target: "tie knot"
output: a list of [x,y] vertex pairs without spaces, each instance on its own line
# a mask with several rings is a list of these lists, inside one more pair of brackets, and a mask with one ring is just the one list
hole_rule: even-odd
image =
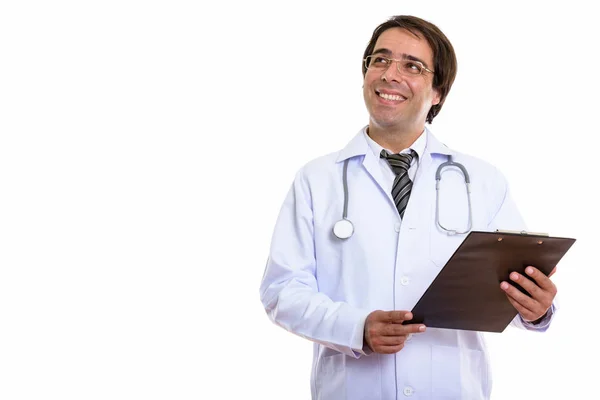
[[389,154],[386,150],[382,150],[380,154],[381,158],[385,158],[392,169],[396,175],[398,175],[409,170],[411,163],[415,153],[412,149],[410,154]]

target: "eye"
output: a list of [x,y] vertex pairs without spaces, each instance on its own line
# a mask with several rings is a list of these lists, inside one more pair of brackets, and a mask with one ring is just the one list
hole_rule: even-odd
[[403,65],[404,70],[408,72],[413,74],[417,74],[421,73],[422,68],[423,68],[421,64],[417,62],[411,61],[406,61]]
[[387,66],[390,62],[390,60],[384,57],[379,56],[375,56],[372,58],[372,62],[374,66]]

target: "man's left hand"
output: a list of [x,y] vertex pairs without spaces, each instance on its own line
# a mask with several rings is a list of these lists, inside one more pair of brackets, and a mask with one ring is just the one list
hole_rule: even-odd
[[500,287],[506,294],[508,299],[519,313],[524,321],[531,322],[535,321],[543,317],[551,306],[557,292],[557,288],[549,278],[554,274],[556,268],[547,276],[543,273],[534,267],[528,266],[525,270],[526,276],[513,271],[510,275],[510,279],[527,291],[532,296],[530,297],[524,294],[512,285],[505,281],[501,282]]

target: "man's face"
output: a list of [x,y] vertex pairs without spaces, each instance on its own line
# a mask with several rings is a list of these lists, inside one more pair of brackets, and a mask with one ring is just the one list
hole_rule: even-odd
[[[412,75],[398,71],[397,63],[393,62],[387,69],[368,69],[365,75],[363,92],[365,101],[370,117],[370,126],[382,129],[422,130],[430,107],[439,103],[440,97],[436,90],[432,89],[433,74],[425,71],[419,75]],[[372,53],[394,59],[409,59],[421,61],[428,69],[433,70],[433,53],[425,38],[415,36],[403,28],[392,28],[383,32],[379,37]]]

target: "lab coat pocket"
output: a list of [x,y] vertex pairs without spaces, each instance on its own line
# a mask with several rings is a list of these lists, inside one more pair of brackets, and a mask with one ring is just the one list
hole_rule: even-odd
[[438,399],[488,399],[490,394],[490,390],[488,371],[485,355],[482,351],[455,347],[443,346],[432,346],[432,384],[433,398]]
[[379,363],[379,356],[375,354],[358,358],[358,359],[347,356],[330,349],[325,349],[318,362],[316,380],[317,399],[321,400],[347,399],[348,400],[377,400],[381,399],[381,371]]
[[344,365],[345,355],[336,351],[326,348],[318,361],[315,380],[316,385],[317,399],[325,400],[339,398],[345,398],[345,390],[346,390]]
[[344,354],[332,349],[323,346],[319,359],[318,369],[319,375],[323,374],[327,374],[334,373],[338,371],[343,370],[344,366]]
[[437,227],[432,227],[429,240],[430,242],[429,248],[431,261],[439,268],[443,267],[463,241],[466,235],[462,234],[458,234],[450,235]]
[[441,346],[432,346],[431,352],[432,360],[431,380],[433,392],[433,398],[438,399],[489,399],[491,386],[490,386],[488,370],[484,352],[478,350],[462,349],[457,347]]

